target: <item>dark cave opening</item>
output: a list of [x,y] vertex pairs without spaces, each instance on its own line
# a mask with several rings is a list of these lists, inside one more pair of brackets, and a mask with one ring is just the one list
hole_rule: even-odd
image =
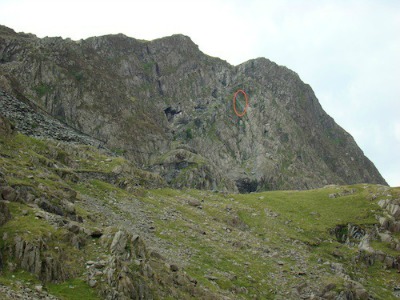
[[168,120],[168,121],[172,121],[175,115],[179,114],[180,112],[181,114],[181,110],[175,109],[171,107],[166,107],[168,108],[164,109],[164,112]]
[[242,178],[237,180],[236,181],[236,185],[240,193],[247,193],[256,192],[258,187],[258,182],[256,179],[252,180],[249,178]]

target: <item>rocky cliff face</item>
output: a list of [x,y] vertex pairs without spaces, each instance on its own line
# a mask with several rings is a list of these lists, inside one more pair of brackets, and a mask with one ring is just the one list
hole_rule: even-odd
[[[186,36],[176,35],[152,41],[141,41],[119,34],[74,41],[57,38],[40,39],[32,35],[16,33],[5,27],[0,27],[0,87],[6,92],[78,130],[101,141],[107,147],[124,154],[142,167],[160,174],[172,186],[247,192],[268,189],[304,189],[318,187],[331,183],[348,184],[363,182],[387,184],[379,172],[358,147],[352,137],[335,123],[322,109],[310,86],[303,83],[297,74],[264,58],[254,59],[235,67],[222,60],[207,56]],[[249,97],[249,106],[244,117],[238,117],[233,111],[232,96],[239,89],[245,90]]]

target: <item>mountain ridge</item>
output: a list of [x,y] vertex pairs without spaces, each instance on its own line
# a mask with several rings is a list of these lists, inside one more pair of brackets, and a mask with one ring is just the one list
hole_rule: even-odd
[[[58,119],[82,132],[102,141],[107,147],[118,149],[140,166],[159,174],[174,188],[190,187],[247,192],[274,189],[305,189],[319,187],[332,183],[345,184],[367,182],[387,184],[379,172],[358,147],[352,137],[339,126],[323,110],[309,85],[304,84],[295,72],[263,58],[253,59],[236,66],[202,53],[194,42],[187,36],[175,35],[150,41],[137,40],[121,34],[90,38],[78,41],[58,38],[39,39],[32,35],[11,33],[3,28],[0,32],[0,87],[18,97],[25,97]],[[244,89],[250,98],[248,112],[241,119],[233,113],[232,98],[237,89]]]

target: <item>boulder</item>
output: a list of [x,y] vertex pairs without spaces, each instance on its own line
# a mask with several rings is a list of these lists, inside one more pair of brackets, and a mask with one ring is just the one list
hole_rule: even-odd
[[389,225],[389,230],[394,233],[400,232],[400,221],[396,221],[398,222],[394,222],[394,223]]
[[385,260],[384,261],[384,265],[389,269],[391,269],[395,267],[396,261],[393,257],[389,256],[386,256]]
[[189,205],[195,207],[201,207],[201,202],[199,200],[195,199],[189,199],[188,202]]
[[365,288],[359,282],[351,281],[350,282],[347,287],[346,299],[364,300],[368,300],[369,299],[369,295]]
[[179,271],[179,267],[175,264],[171,264],[170,266],[170,270],[173,272],[175,272]]
[[393,204],[389,204],[387,207],[388,212],[397,220],[399,220],[400,218],[400,206],[398,205]]
[[112,242],[110,248],[111,253],[116,254],[123,254],[126,250],[126,249],[128,238],[126,233],[120,230],[115,234]]
[[63,211],[59,206],[55,205],[44,199],[40,199],[42,200],[39,200],[38,206],[44,210],[48,212],[62,216],[64,215]]
[[374,253],[374,249],[371,247],[370,242],[370,238],[369,234],[366,234],[361,240],[359,246],[358,246],[360,250],[367,252],[365,253],[370,253],[370,254]]
[[382,262],[384,261],[386,257],[386,253],[380,250],[376,250],[375,253],[375,255],[374,256],[376,260]]
[[146,246],[142,238],[141,239],[138,235],[134,235],[131,239],[132,248],[131,246],[132,252],[132,256],[136,258],[143,259],[147,258],[147,251]]
[[388,219],[385,217],[379,217],[379,222],[381,226],[382,229],[385,230],[389,228],[389,224],[390,224]]
[[97,284],[97,280],[93,279],[91,279],[88,281],[88,285],[92,288],[96,287]]
[[322,294],[326,294],[325,293],[330,291],[336,288],[336,284],[334,283],[330,283],[326,285],[323,290]]
[[75,205],[71,202],[65,199],[61,201],[61,204],[63,208],[67,214],[75,215],[76,214]]
[[35,198],[34,194],[35,192],[34,188],[29,186],[23,185],[15,185],[13,187],[17,194],[19,199],[25,202],[33,202],[33,201]]
[[355,291],[355,299],[363,300],[367,300],[369,299],[369,295],[366,289],[364,288],[356,288]]
[[156,250],[152,250],[150,253],[150,257],[158,260],[164,261],[166,260],[164,256],[157,251]]
[[384,209],[386,208],[390,201],[387,199],[383,199],[379,201],[378,204],[378,205]]
[[66,226],[69,231],[75,234],[77,234],[81,231],[81,227],[75,223],[68,223],[67,226]]
[[379,236],[381,241],[383,242],[390,243],[392,242],[392,238],[390,234],[388,233],[378,233]]
[[18,195],[16,191],[12,187],[8,186],[2,186],[4,187],[0,187],[0,191],[3,199],[9,201],[17,201],[18,197]]

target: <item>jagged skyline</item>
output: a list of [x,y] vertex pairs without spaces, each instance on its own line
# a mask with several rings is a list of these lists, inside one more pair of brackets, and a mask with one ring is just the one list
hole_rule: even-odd
[[376,165],[391,186],[400,186],[399,162],[395,160],[400,147],[400,123],[396,114],[400,109],[398,99],[400,91],[396,81],[400,67],[400,62],[397,55],[400,42],[396,34],[399,30],[400,5],[391,1],[372,1],[367,3],[334,1],[320,2],[256,1],[207,1],[186,3],[179,1],[156,1],[138,2],[112,1],[58,2],[1,1],[0,6],[0,16],[4,25],[11,27],[18,31],[30,32],[43,36],[59,35],[76,39],[85,38],[89,36],[120,32],[136,38],[151,39],[175,33],[182,33],[190,36],[203,52],[226,59],[234,65],[258,56],[266,57],[297,72],[303,80],[312,86],[324,109],[343,127],[352,134],[365,153]]

